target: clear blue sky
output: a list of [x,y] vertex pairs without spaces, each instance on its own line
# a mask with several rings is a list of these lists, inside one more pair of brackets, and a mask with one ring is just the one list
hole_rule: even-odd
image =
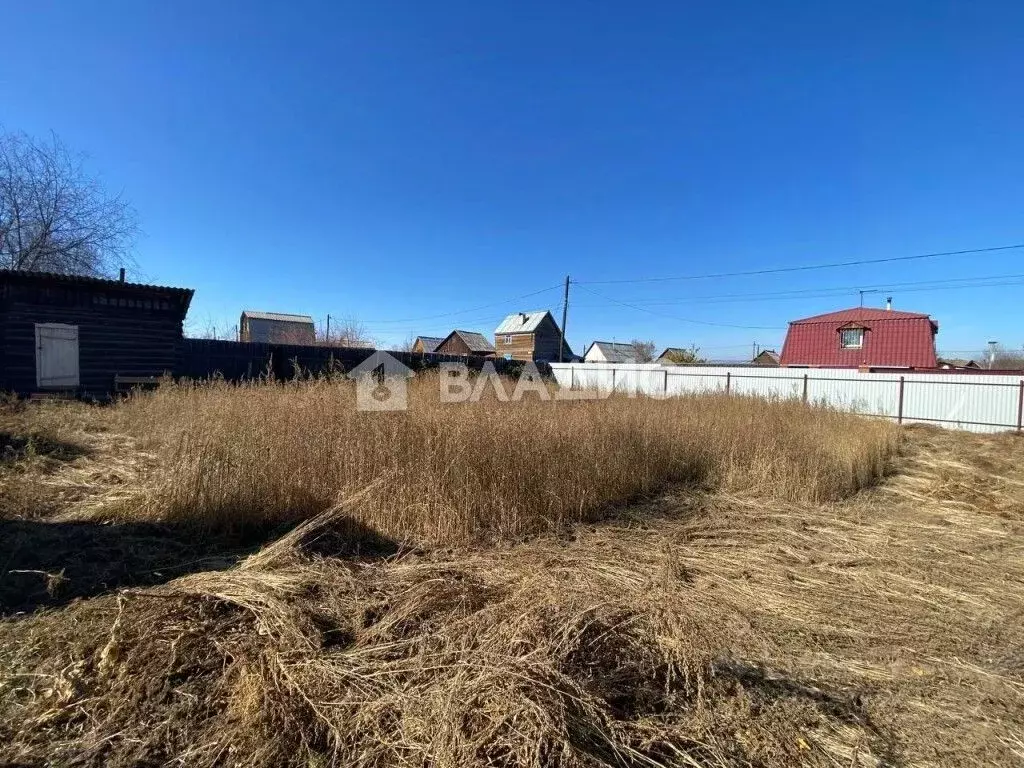
[[[903,255],[1024,242],[1024,4],[1017,2],[615,2],[600,0],[489,2],[31,2],[6,5],[0,120],[7,129],[56,133],[136,205],[145,234],[136,250],[142,279],[196,288],[190,323],[232,325],[243,308],[359,317],[382,343],[458,327],[489,332],[506,311],[560,306],[559,289],[516,301],[503,300],[557,285],[567,273],[580,281],[695,274]],[[758,277],[592,286],[600,294],[662,313],[641,312],[573,287],[568,338],[579,353],[591,339],[652,338],[660,345],[698,345],[716,357],[741,356],[754,341],[778,347],[785,331],[703,326],[679,318],[783,329],[789,319],[857,304],[856,288],[912,281],[1024,273],[1024,250],[997,254]],[[990,337],[1018,347],[1024,344],[1023,286],[942,291],[892,291],[896,307],[929,312],[940,322],[939,349],[979,350]],[[700,298],[840,286],[851,288],[845,295],[712,303]],[[449,318],[391,322],[492,305]]]

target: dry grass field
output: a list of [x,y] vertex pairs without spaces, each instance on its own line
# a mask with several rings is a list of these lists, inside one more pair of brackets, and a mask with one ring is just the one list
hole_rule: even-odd
[[797,404],[722,397],[443,405],[436,402],[436,380],[418,380],[408,413],[357,414],[348,385],[317,381],[283,385],[168,387],[105,409],[79,405],[7,406],[0,422],[0,696],[0,761],[16,765],[514,766],[1013,765],[1024,760],[1024,440],[892,425]]

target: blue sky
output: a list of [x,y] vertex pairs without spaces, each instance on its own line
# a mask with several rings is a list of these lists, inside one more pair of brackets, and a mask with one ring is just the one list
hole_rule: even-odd
[[[584,285],[594,281],[715,273],[1024,243],[1024,45],[1024,4],[1017,2],[614,2],[599,0],[493,2],[365,2],[32,2],[5,7],[5,54],[0,65],[0,122],[8,129],[58,134],[137,207],[145,234],[138,244],[139,278],[196,288],[190,324],[230,326],[244,308],[358,317],[385,345],[418,333],[442,335],[453,327],[490,332],[505,312],[546,307],[558,313],[563,277],[573,275],[568,339],[579,352],[593,339],[651,338],[661,345],[698,345],[713,357],[742,357],[754,342],[779,347],[790,319],[858,304],[856,287],[1024,273],[1024,250],[795,273],[688,281]],[[896,307],[928,312],[940,322],[939,349],[979,350],[989,338],[1024,346],[1019,285],[942,291],[892,290]],[[835,287],[844,293],[736,300],[733,296]],[[867,294],[866,303],[882,304],[885,294]]]

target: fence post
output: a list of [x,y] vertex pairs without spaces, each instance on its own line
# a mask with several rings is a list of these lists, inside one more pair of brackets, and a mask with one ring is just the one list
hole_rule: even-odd
[[1019,385],[1018,399],[1017,430],[1019,434],[1024,428],[1024,379],[1022,379]]
[[616,390],[616,370],[613,365],[612,372],[612,392],[613,394]]
[[899,424],[903,424],[903,408],[904,400],[905,378],[904,376],[900,376],[899,381],[898,404],[898,412],[897,419]]
[[[664,376],[663,387],[663,391],[665,395],[667,395],[668,387],[668,370],[666,367],[663,372]],[[1024,381],[1022,381],[1022,387],[1024,387]]]
[[575,390],[575,365],[570,363],[570,390]]
[[727,371],[726,376],[725,394],[730,394],[731,386],[731,372]]
[[808,397],[808,374],[805,373],[803,376],[803,381],[802,402],[806,404]]

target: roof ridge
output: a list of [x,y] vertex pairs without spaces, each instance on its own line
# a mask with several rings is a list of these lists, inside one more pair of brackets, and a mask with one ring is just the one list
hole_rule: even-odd
[[5,268],[0,268],[0,276],[62,280],[87,284],[104,285],[111,287],[119,287],[140,288],[171,291],[183,293],[194,294],[195,289],[149,283],[141,283],[113,278],[71,274],[34,270],[24,270]]

